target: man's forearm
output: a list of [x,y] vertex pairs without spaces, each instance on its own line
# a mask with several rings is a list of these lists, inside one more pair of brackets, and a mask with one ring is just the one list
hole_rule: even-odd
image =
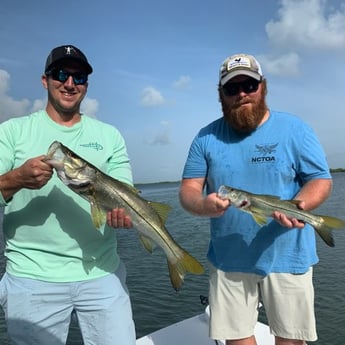
[[230,205],[229,200],[223,200],[218,197],[216,193],[212,193],[206,196],[203,193],[202,183],[200,183],[200,180],[196,180],[196,184],[195,182],[186,180],[188,181],[183,181],[180,190],[180,201],[183,208],[194,215],[212,217],[217,217],[222,216],[227,209]]
[[304,201],[304,210],[312,210],[316,208],[322,204],[330,195],[332,190],[332,179],[315,179],[308,182],[304,185],[300,191],[296,196],[295,199],[299,200]]
[[15,193],[19,191],[22,187],[18,173],[17,169],[12,170],[0,176],[0,191],[5,201],[7,201],[11,199]]
[[195,215],[199,215],[199,216],[203,215],[202,212],[203,207],[202,205],[203,201],[203,197],[197,189],[196,191],[193,187],[187,186],[183,186],[180,190],[179,196],[182,207],[187,211]]

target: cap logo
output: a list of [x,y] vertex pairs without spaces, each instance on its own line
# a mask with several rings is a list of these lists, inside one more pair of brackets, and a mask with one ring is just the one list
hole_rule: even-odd
[[76,53],[74,48],[69,46],[65,47],[65,54],[68,55],[74,54]]
[[242,67],[250,69],[252,68],[250,59],[246,57],[238,57],[234,59],[229,61],[227,65],[227,71],[231,71],[230,70],[235,68]]

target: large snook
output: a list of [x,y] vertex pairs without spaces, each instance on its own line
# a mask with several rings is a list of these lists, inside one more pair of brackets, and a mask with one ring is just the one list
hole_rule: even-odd
[[239,209],[252,215],[256,222],[261,226],[267,223],[269,217],[276,211],[283,213],[289,217],[294,218],[309,224],[314,227],[314,228],[327,245],[334,247],[334,241],[331,230],[334,229],[345,228],[345,221],[337,218],[328,216],[316,215],[298,208],[299,200],[282,200],[278,197],[270,195],[261,195],[249,193],[249,192],[222,185],[218,191],[218,196],[223,199],[227,199],[231,201],[231,204]]
[[89,201],[91,208],[91,215],[94,226],[98,229],[106,220],[106,213],[115,208],[124,208],[131,218],[133,226],[138,232],[139,237],[144,247],[151,253],[155,244],[162,248],[167,258],[171,283],[175,290],[179,289],[183,283],[184,275],[188,272],[195,274],[202,274],[204,270],[203,266],[193,257],[177,244],[164,226],[170,207],[167,205],[148,201],[139,196],[137,190],[133,187],[107,175],[63,145],[59,142],[55,141],[50,145],[45,161],[54,167],[60,180],[77,194]]

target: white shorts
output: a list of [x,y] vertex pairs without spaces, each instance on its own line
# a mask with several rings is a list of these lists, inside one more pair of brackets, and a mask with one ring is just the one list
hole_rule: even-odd
[[306,274],[272,273],[265,277],[254,274],[221,271],[210,265],[209,297],[210,309],[210,338],[215,339],[241,339],[251,337],[254,333],[254,328],[257,322],[260,301],[264,306],[271,333],[282,338],[298,340],[313,341],[317,340],[316,325],[314,311],[314,291],[312,281],[312,267]]

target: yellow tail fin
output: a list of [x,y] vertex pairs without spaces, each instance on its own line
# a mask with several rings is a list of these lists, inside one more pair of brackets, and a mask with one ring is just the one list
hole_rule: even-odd
[[334,240],[332,234],[332,229],[336,229],[345,228],[345,221],[341,219],[333,217],[327,216],[319,216],[323,218],[323,222],[321,226],[315,227],[315,229],[318,233],[325,243],[331,247],[334,247]]
[[172,262],[168,260],[168,266],[169,270],[170,278],[172,285],[176,291],[180,289],[184,280],[184,277],[187,272],[194,274],[200,274],[204,273],[204,268],[199,261],[197,261],[194,257],[187,253],[184,250],[182,255],[177,262],[172,263]]

